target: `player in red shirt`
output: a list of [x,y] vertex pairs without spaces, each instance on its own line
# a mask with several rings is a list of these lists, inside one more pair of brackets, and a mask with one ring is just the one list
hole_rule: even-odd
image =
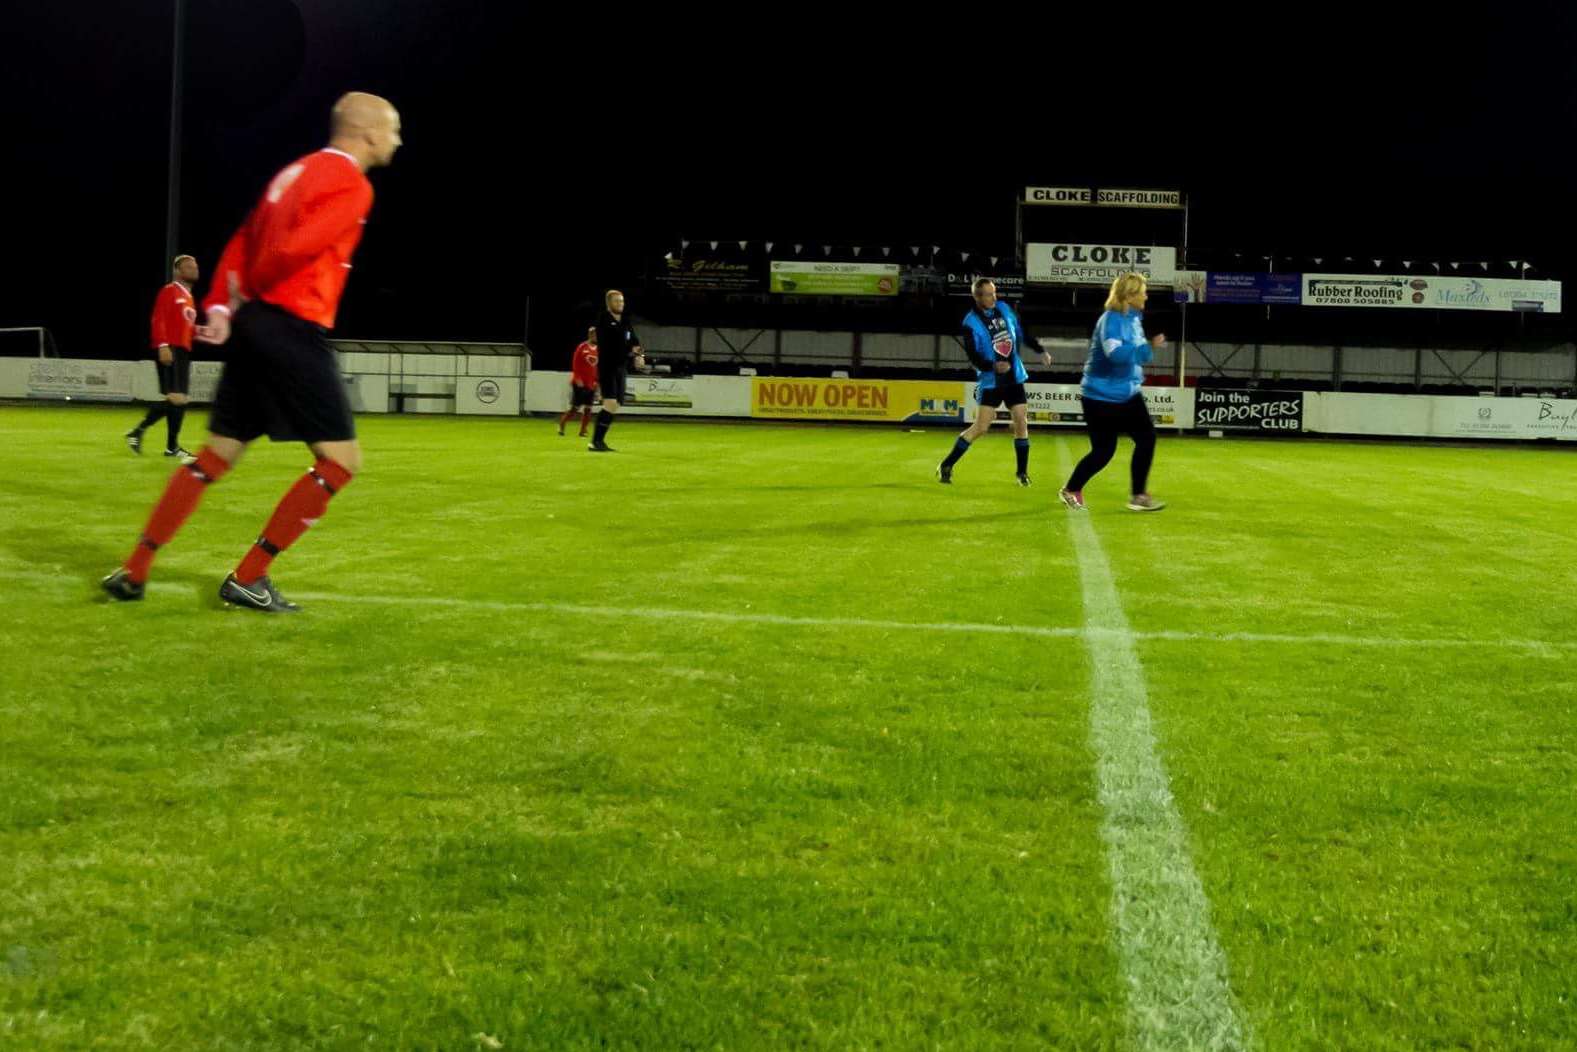
[[273,178],[254,210],[225,248],[204,304],[208,323],[197,330],[197,339],[214,345],[231,344],[215,396],[208,441],[192,462],[175,473],[127,562],[103,580],[104,590],[116,600],[140,600],[156,550],[169,542],[196,507],[207,486],[230,470],[250,443],[265,433],[274,441],[304,441],[315,456],[314,466],[287,491],[255,544],[219,588],[220,599],[235,606],[266,612],[293,612],[299,608],[278,593],[267,574],[271,561],[324,515],[330,500],[360,469],[362,457],[338,360],[327,338],[374,193],[363,171],[389,164],[401,143],[399,115],[385,99],[353,92],[335,103],[329,146],[288,165]]
[[587,339],[576,347],[572,360],[570,405],[558,422],[558,435],[564,435],[564,426],[574,415],[577,408],[581,409],[580,437],[586,436],[598,382],[597,332],[594,325],[588,328]]
[[133,453],[141,454],[143,432],[163,417],[167,423],[166,456],[188,458],[192,456],[179,445],[179,434],[188,397],[193,338],[197,316],[193,290],[199,277],[199,269],[195,257],[180,254],[172,262],[172,281],[159,292],[152,314],[150,342],[156,357],[159,388],[165,400],[151,407],[142,421],[125,435],[126,443]]

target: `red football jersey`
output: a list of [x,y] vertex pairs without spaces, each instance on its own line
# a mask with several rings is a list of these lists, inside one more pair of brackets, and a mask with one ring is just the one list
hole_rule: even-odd
[[156,300],[151,319],[150,345],[154,349],[164,345],[191,350],[196,321],[195,297],[188,288],[179,282],[172,282],[162,289]]
[[577,386],[594,390],[598,385],[597,364],[598,360],[597,349],[588,342],[582,342],[575,350],[572,367],[572,382]]
[[259,298],[328,329],[333,326],[339,302],[373,197],[373,188],[354,159],[342,151],[325,148],[290,164],[275,176],[250,216],[229,242],[215,270],[213,282],[203,305],[207,311],[228,309],[230,275],[236,275],[243,298]]

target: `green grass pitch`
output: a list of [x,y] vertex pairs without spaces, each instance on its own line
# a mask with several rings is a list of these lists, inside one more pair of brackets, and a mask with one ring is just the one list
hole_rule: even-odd
[[[172,465],[121,445],[137,410],[10,407],[0,414],[0,1044],[25,1049],[1132,1048],[1128,979],[1117,949],[1090,734],[1091,680],[1075,546],[1055,489],[1082,436],[1034,433],[1031,490],[1014,485],[1011,444],[1001,430],[976,445],[944,488],[931,475],[953,432],[621,421],[603,458],[541,419],[364,418],[365,469],[273,572],[304,614],[274,618],[219,608],[213,593],[309,458],[299,446],[256,446],[161,555],[142,604],[100,603],[95,583],[127,554]],[[1123,511],[1128,445],[1086,494],[1136,644],[1156,736],[1241,1017],[1259,1049],[1572,1049],[1577,1039],[1577,449],[1162,438],[1152,488],[1172,506],[1157,516]]]

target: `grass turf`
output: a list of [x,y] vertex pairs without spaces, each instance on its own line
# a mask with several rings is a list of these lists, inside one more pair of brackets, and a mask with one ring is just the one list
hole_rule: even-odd
[[[1030,491],[1013,485],[1011,445],[1000,435],[977,446],[945,488],[929,475],[950,434],[622,421],[609,437],[621,454],[595,458],[545,420],[363,419],[368,467],[276,569],[275,581],[308,612],[277,619],[218,609],[212,594],[307,459],[299,447],[257,446],[160,557],[144,603],[98,604],[93,582],[123,558],[171,466],[118,445],[131,411],[0,407],[0,597],[0,1039],[40,1048],[1124,1047],[1127,1032],[1088,741],[1088,671],[1078,638],[861,625],[855,620],[1079,627],[1078,571],[1055,492],[1053,437],[1038,433]],[[1577,953],[1572,827],[1574,516],[1569,450],[1164,440],[1154,487],[1175,506],[1155,517],[1121,513],[1125,453],[1087,492],[1145,663],[1158,736],[1244,1015],[1264,1048],[1560,1048],[1577,1039],[1570,961]],[[1165,631],[1300,635],[1300,641],[1147,638]],[[830,621],[824,624],[667,617],[674,610]],[[1466,646],[1358,646],[1360,638],[1465,640]]]

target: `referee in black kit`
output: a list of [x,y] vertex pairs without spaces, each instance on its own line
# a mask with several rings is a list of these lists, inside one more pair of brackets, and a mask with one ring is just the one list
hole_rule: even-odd
[[620,290],[609,290],[605,295],[605,308],[600,314],[595,325],[598,347],[598,375],[602,404],[594,430],[594,437],[587,449],[593,452],[614,452],[606,443],[606,435],[625,396],[627,371],[633,356],[633,363],[638,370],[645,372],[645,357],[639,339],[625,316],[625,297]]

